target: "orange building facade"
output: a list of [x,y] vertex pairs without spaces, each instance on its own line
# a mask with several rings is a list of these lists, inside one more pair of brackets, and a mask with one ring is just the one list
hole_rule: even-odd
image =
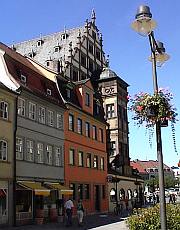
[[82,84],[80,83],[74,87],[72,96],[75,103],[68,103],[68,109],[65,113],[64,117],[65,121],[64,123],[65,139],[65,154],[64,158],[65,162],[65,184],[73,190],[73,198],[75,205],[78,199],[82,199],[87,213],[94,213],[98,211],[104,212],[108,211],[108,205],[107,182],[106,183],[107,175],[107,164],[106,141],[106,124],[104,119],[99,119],[100,116],[96,116],[99,109],[95,102],[94,93],[90,80],[86,80],[86,82]]

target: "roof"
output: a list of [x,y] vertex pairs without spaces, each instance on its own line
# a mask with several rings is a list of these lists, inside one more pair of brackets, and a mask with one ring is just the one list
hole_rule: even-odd
[[[65,108],[65,106],[57,88],[56,83],[44,77],[38,69],[28,60],[24,57],[2,43],[0,43],[0,49],[4,51],[5,53],[4,57],[9,72],[13,77],[19,84],[21,87],[29,91],[38,96],[40,96],[44,98],[42,99],[48,100]],[[21,82],[21,75],[24,75],[26,78],[26,83]],[[51,89],[51,95],[47,95],[47,89]]]
[[[141,173],[147,173],[147,170],[150,169],[158,169],[159,165],[158,161],[157,160],[155,161],[156,160],[143,161],[136,159],[138,160],[132,161],[131,160],[130,164],[133,168],[138,170]],[[170,167],[165,164],[164,165],[164,169],[171,169]]]
[[[17,51],[18,52],[28,56],[28,54],[32,53],[32,51],[34,55],[34,59],[41,63],[45,66],[46,61],[51,59],[53,56],[53,59],[58,60],[62,57],[62,60],[67,60],[70,53],[69,49],[69,45],[71,42],[72,46],[72,50],[74,51],[74,48],[77,47],[78,36],[80,35],[82,39],[82,37],[83,36],[85,27],[84,26],[80,27],[79,27],[58,32],[52,34],[39,37],[26,41],[21,42],[14,45],[14,46]],[[59,51],[55,53],[55,50],[51,47],[59,47]],[[42,45],[38,47],[37,43],[38,41],[42,41]],[[68,38],[63,39],[64,34]]]

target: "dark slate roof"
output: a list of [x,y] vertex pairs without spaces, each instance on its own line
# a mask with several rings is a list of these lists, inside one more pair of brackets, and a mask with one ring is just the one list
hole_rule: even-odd
[[[24,57],[11,49],[2,43],[0,43],[0,49],[4,50],[5,52],[5,59],[8,69],[10,73],[14,78],[21,86],[23,88],[31,92],[36,95],[41,97],[46,100],[50,101],[61,106],[65,108],[65,106],[57,88],[56,83],[43,76],[37,68],[29,61]],[[27,81],[24,85],[21,80],[21,74],[22,74],[27,77]],[[52,93],[51,95],[47,95],[47,89],[50,89]]]
[[[57,32],[53,34],[43,36],[26,41],[21,42],[14,45],[16,51],[24,55],[27,55],[33,51],[34,55],[34,59],[41,63],[45,66],[46,61],[51,59],[53,56],[53,59],[57,60],[61,58],[64,60],[67,60],[70,53],[69,50],[69,43],[72,42],[72,48],[75,52],[74,48],[77,47],[78,36],[80,32],[81,37],[82,35],[83,37],[85,27],[76,27],[78,28],[69,29],[61,32]],[[61,47],[59,52],[55,52],[53,48],[57,46]],[[42,46],[37,46],[37,42],[38,40],[42,40]],[[62,34],[67,34],[67,38],[66,39],[62,39]]]

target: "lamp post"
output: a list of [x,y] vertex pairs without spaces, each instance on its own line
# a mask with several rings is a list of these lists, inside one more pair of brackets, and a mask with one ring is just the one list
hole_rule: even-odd
[[[148,6],[140,6],[137,11],[136,15],[135,20],[132,24],[132,28],[141,35],[143,36],[147,36],[149,37],[149,41],[151,52],[151,56],[149,59],[152,63],[152,72],[153,82],[154,94],[158,94],[158,86],[157,75],[156,66],[162,66],[163,63],[169,59],[169,55],[165,54],[165,49],[162,43],[155,40],[154,35],[153,29],[156,27],[156,22],[152,19],[152,15]],[[167,229],[166,216],[165,194],[164,187],[164,179],[163,158],[162,150],[161,129],[161,125],[160,121],[156,121],[156,133],[157,151],[157,155],[159,166],[159,177],[160,199],[160,211],[161,229],[165,230]]]

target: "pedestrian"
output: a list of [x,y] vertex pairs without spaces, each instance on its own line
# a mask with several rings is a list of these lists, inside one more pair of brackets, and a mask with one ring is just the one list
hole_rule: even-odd
[[74,205],[72,200],[70,196],[69,199],[65,202],[64,207],[66,211],[67,220],[66,225],[67,226],[71,226],[72,224],[72,217]]
[[170,194],[169,199],[169,203],[173,203],[172,194]]
[[84,213],[85,209],[84,211],[84,206],[81,199],[79,201],[78,199],[77,207],[77,211],[78,221],[78,225],[81,226],[83,225],[83,221]]
[[175,194],[172,194],[172,201],[175,205],[176,199]]

